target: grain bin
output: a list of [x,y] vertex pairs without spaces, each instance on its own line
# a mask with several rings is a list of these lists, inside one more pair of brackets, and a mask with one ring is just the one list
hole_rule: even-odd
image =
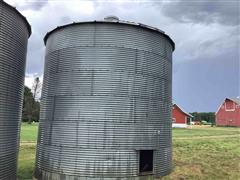
[[119,20],[117,17],[107,17],[104,21],[79,22],[58,27],[47,34],[44,39],[46,46],[45,64],[39,132],[37,150],[37,159],[35,173],[36,178],[44,180],[56,179],[67,180],[72,179],[76,180],[89,179],[93,180],[102,179],[116,180],[125,179],[143,179],[166,175],[171,171],[172,150],[171,133],[171,111],[172,103],[171,99],[172,77],[172,52],[174,48],[174,42],[161,30],[143,24]]
[[27,44],[28,38],[31,34],[31,30],[30,26],[24,16],[21,15],[15,8],[0,0],[0,69],[0,179],[8,179],[6,180],[16,179],[16,174],[17,160],[19,141],[19,135],[21,118],[22,110],[22,102],[24,86],[25,65],[26,59]]

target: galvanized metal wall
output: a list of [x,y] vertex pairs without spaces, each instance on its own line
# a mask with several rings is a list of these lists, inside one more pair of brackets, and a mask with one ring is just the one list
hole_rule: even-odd
[[25,69],[25,65],[27,46],[27,41],[30,34],[30,27],[27,23],[23,16],[15,9],[4,2],[0,1],[0,180],[7,180],[16,179],[16,173],[19,138],[20,124],[22,109],[22,104],[23,92]]
[[37,178],[46,180],[55,179],[95,179],[139,179],[139,150],[154,150],[154,176],[165,175],[171,171],[172,148],[171,137],[171,110],[172,104],[171,100],[172,78],[172,57],[173,45],[169,38],[159,32],[136,26],[119,23],[93,23],[75,24],[58,29],[51,33],[47,39],[46,50],[44,80],[43,85],[37,155],[36,170],[35,174]]

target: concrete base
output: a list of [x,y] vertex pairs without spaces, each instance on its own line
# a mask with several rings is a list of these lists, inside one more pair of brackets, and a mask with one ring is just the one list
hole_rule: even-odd
[[187,124],[176,123],[172,123],[172,127],[175,128],[187,128]]

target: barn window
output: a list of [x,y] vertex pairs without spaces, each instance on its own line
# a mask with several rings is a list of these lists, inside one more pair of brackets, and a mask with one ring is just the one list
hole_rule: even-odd
[[139,155],[139,171],[140,175],[151,174],[152,174],[153,170],[153,150],[140,150],[139,153],[140,157]]
[[176,121],[176,119],[174,118],[172,118],[172,123],[175,123]]

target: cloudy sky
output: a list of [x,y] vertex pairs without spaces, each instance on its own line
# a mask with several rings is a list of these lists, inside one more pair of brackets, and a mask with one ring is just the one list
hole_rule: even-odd
[[4,0],[14,6],[27,18],[32,27],[32,34],[29,40],[25,83],[31,88],[33,78],[37,76],[42,77],[44,61],[44,48],[43,38],[47,32],[58,26],[73,22],[91,20],[101,20],[108,15],[115,15],[124,20],[139,22],[159,28],[166,32],[176,42],[176,49],[173,55],[173,100],[186,110],[190,112],[197,111],[216,111],[216,110],[225,97],[236,97],[240,95],[240,17],[240,4],[238,0],[162,0],[97,0],[89,1],[81,0]]

